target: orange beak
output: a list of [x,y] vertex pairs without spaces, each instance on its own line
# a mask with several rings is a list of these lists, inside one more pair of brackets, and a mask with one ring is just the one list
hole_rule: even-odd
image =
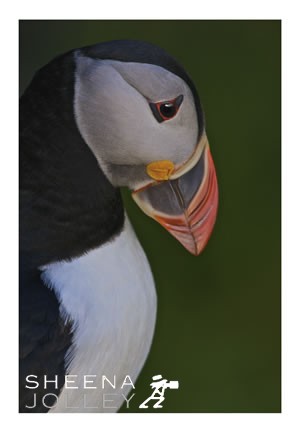
[[[156,181],[152,184],[133,192],[132,196],[141,209],[149,216],[156,220],[176,238],[188,251],[194,255],[199,255],[206,245],[212,232],[216,219],[218,204],[218,188],[215,168],[207,140],[205,135],[205,143],[200,152],[200,157],[195,164],[195,156],[172,174],[169,172],[168,178],[159,179],[163,181]],[[154,169],[159,169],[156,164]],[[168,161],[163,161],[166,163],[173,163]],[[192,167],[188,166],[190,161]]]

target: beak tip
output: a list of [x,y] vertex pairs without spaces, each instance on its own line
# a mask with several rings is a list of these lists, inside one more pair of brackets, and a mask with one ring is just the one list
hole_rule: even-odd
[[216,190],[214,196],[213,203],[209,210],[209,214],[206,219],[200,227],[197,226],[187,234],[183,235],[174,234],[174,236],[184,247],[188,252],[195,256],[199,256],[205,249],[212,234],[213,230],[215,226],[218,208],[218,191],[216,185]]

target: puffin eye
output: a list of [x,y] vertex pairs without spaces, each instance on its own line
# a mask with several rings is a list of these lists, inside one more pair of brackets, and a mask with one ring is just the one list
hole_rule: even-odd
[[157,121],[160,123],[171,119],[176,115],[183,100],[183,95],[180,95],[174,99],[166,101],[162,101],[154,103],[149,104],[153,114]]
[[166,102],[162,104],[160,104],[159,109],[161,115],[166,118],[171,118],[175,116],[176,112],[176,108],[173,102]]

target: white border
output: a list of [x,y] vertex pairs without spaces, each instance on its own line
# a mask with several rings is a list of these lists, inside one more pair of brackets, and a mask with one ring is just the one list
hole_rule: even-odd
[[[5,122],[1,131],[1,245],[1,336],[1,403],[2,430],[11,436],[13,432],[23,438],[89,437],[149,437],[150,433],[160,438],[164,432],[173,437],[183,437],[190,433],[192,437],[215,438],[268,438],[297,437],[300,431],[297,416],[299,412],[299,373],[300,369],[299,352],[299,302],[300,290],[298,269],[299,261],[299,226],[300,222],[299,207],[299,148],[299,100],[299,25],[297,17],[296,2],[263,1],[254,0],[250,2],[232,1],[212,1],[199,4],[193,0],[185,1],[179,6],[173,1],[150,1],[141,9],[141,2],[132,4],[128,1],[105,3],[97,1],[65,2],[55,0],[44,2],[26,0],[22,2],[11,1],[2,13],[1,34],[1,121]],[[17,158],[17,73],[18,18],[25,19],[139,19],[144,18],[163,19],[283,19],[283,239],[283,384],[283,414],[172,414],[88,415],[17,415],[16,399],[17,318],[16,307],[17,276],[17,189],[18,173],[16,164]]]
[[65,4],[61,1],[45,2],[42,6],[38,1],[30,0],[25,2],[19,2],[17,16],[21,19],[76,19],[80,20],[87,19],[280,19],[288,14],[288,7],[283,7],[279,0],[270,1],[256,0],[249,2],[240,2],[237,0],[227,0],[226,3],[221,0],[213,0],[209,2],[195,3],[195,0],[186,0],[182,3],[168,0],[152,0],[145,4],[132,0],[128,0],[125,2],[118,0],[111,2],[100,3],[98,0],[74,1],[70,4]]

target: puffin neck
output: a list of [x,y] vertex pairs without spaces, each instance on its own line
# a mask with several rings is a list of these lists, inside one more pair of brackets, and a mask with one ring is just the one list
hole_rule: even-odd
[[56,58],[38,72],[20,100],[20,184],[21,198],[24,204],[20,206],[21,220],[21,236],[27,236],[20,244],[22,253],[31,255],[33,266],[42,265],[56,260],[72,258],[100,245],[118,235],[123,227],[124,213],[120,192],[108,180],[100,168],[96,159],[80,135],[75,121],[73,107],[74,83],[74,74],[75,68],[73,52]]

